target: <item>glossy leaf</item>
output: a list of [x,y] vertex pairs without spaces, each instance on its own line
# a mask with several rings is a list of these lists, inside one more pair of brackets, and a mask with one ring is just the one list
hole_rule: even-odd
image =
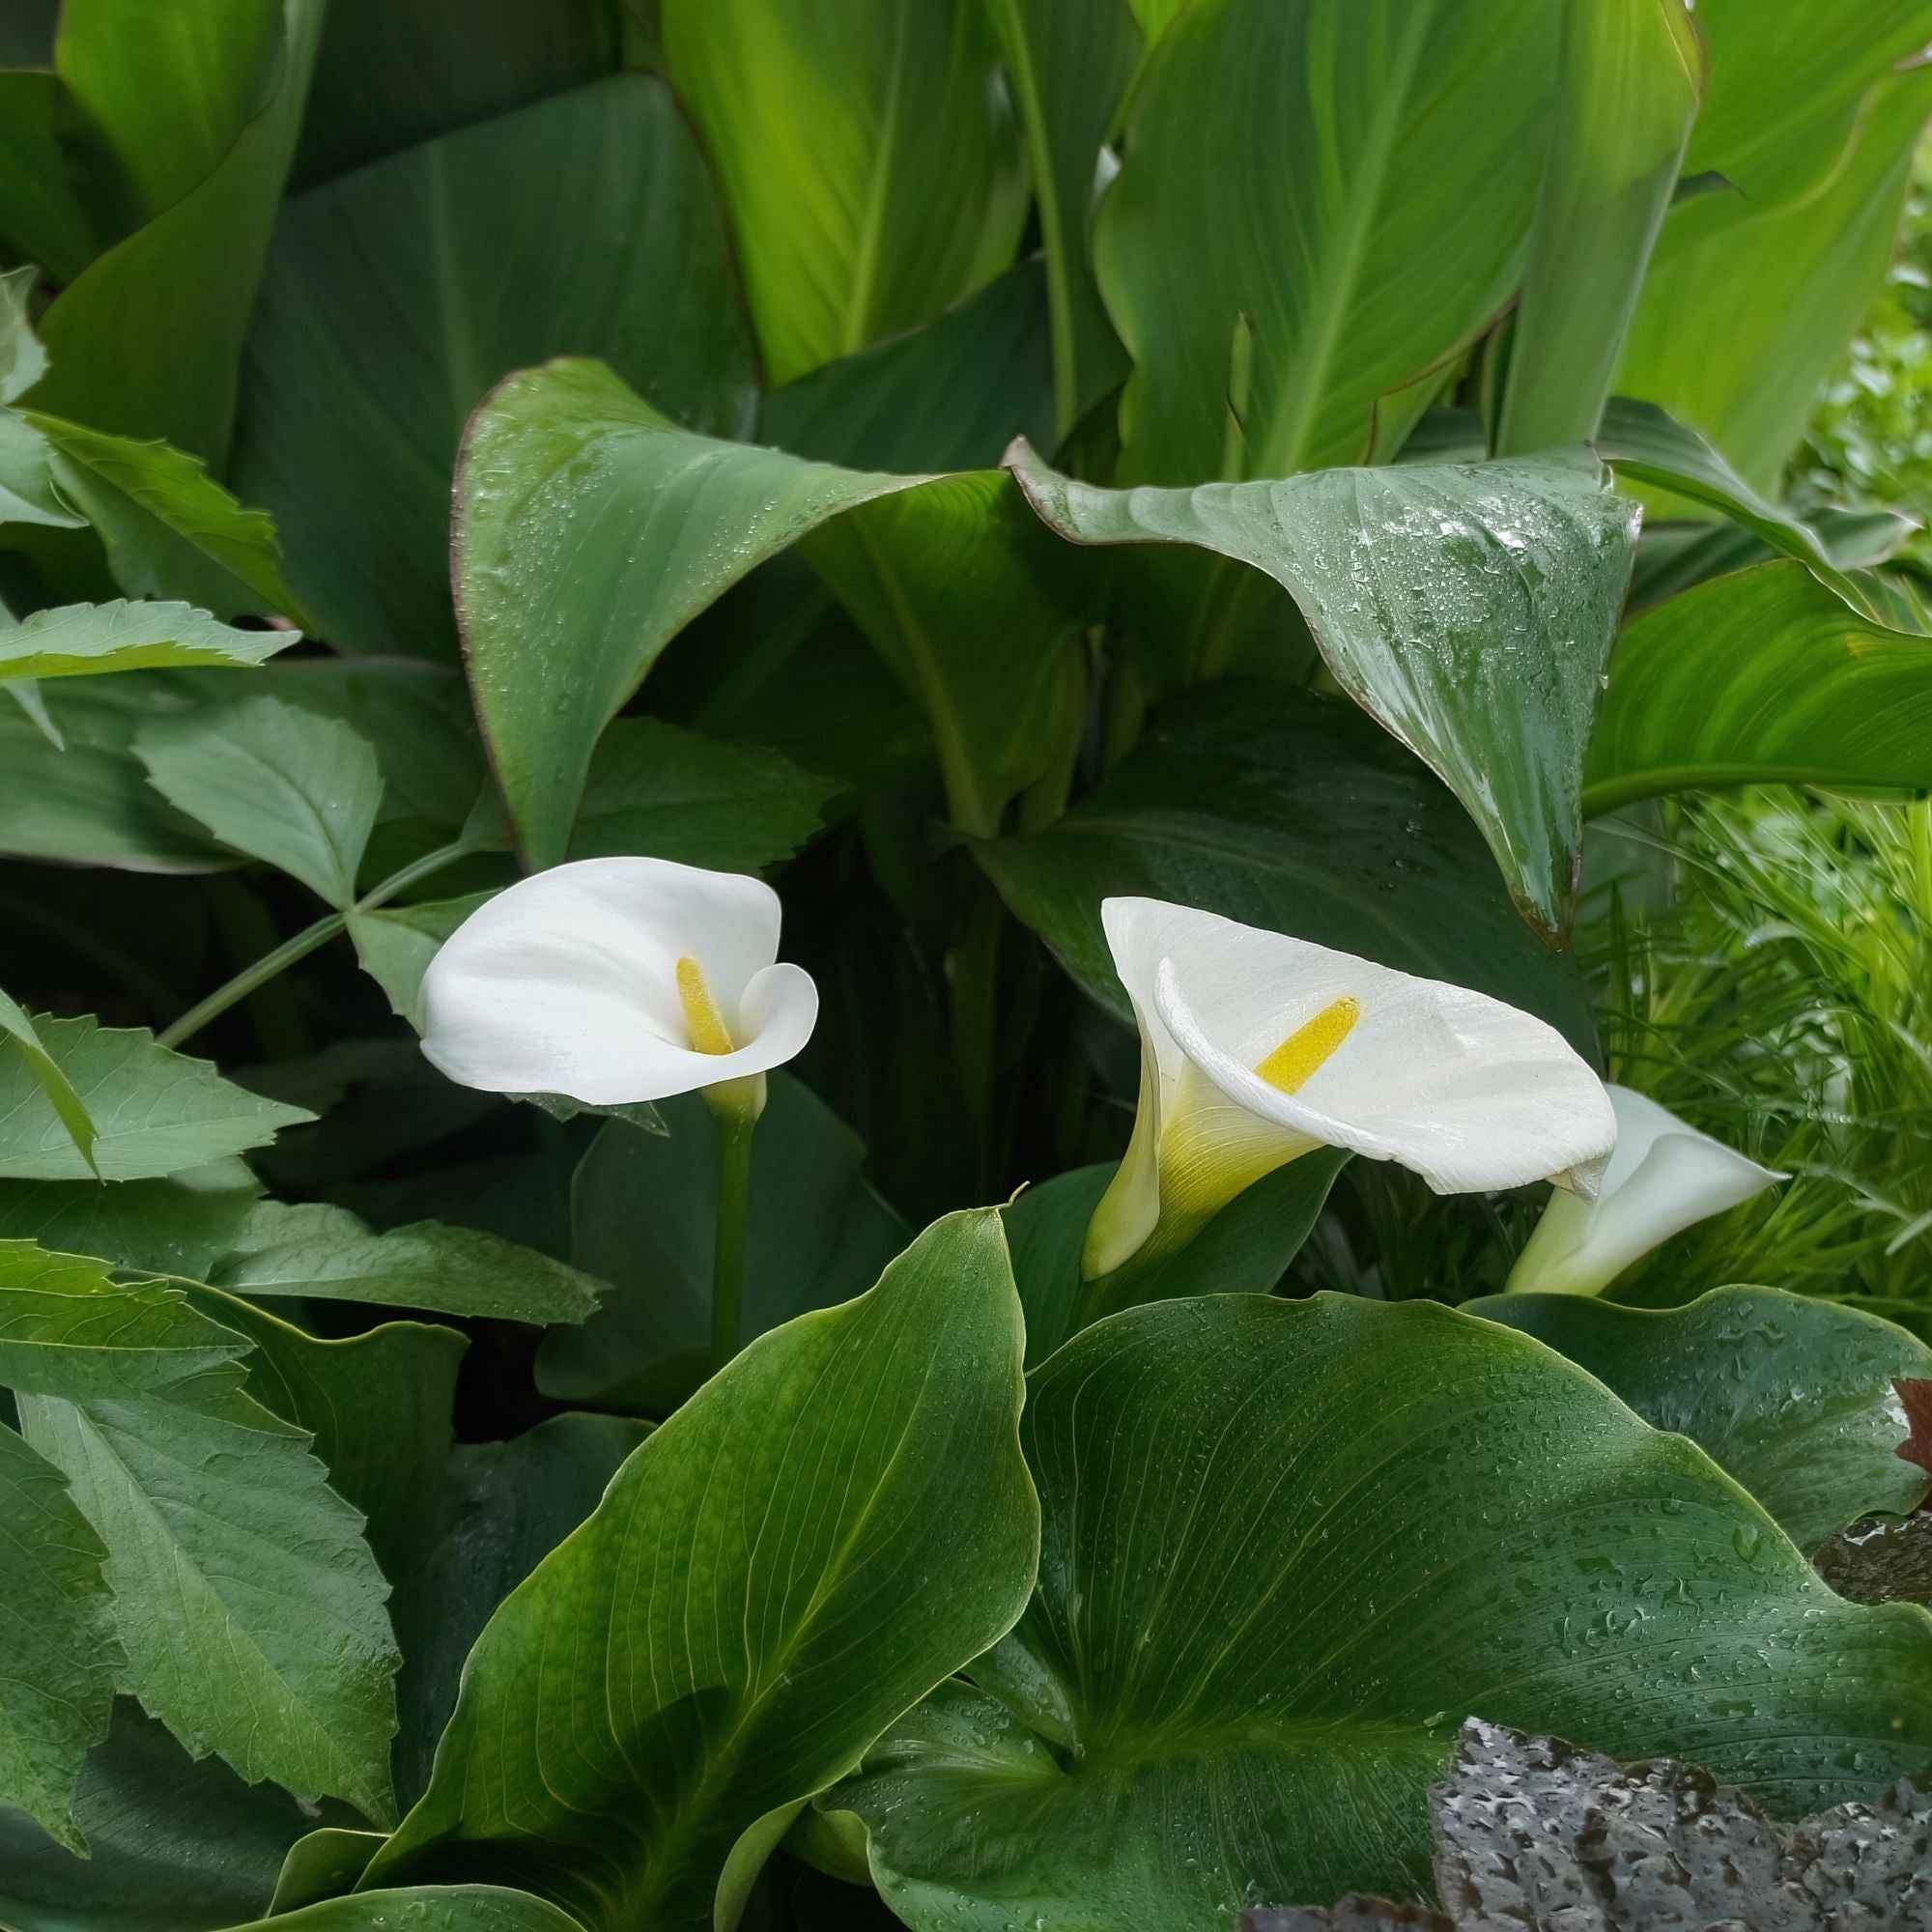
[[[1521,0],[1473,10],[1453,0],[1367,0],[1339,11],[1317,0],[1221,0],[1184,10],[1153,44],[1128,109],[1124,163],[1096,218],[1094,260],[1108,309],[1136,365],[1121,412],[1129,480],[1183,486],[1217,477],[1276,477],[1365,460],[1380,400],[1447,361],[1503,307],[1520,272],[1551,116],[1559,9]],[[1422,384],[1385,413],[1378,440],[1393,446],[1431,396]]]
[[348,1210],[320,1203],[296,1206],[263,1202],[211,1279],[247,1298],[294,1296],[356,1301],[544,1324],[582,1322],[597,1307],[601,1284],[547,1256],[484,1233],[427,1221],[376,1234]]
[[1464,1310],[1533,1335],[1592,1374],[1654,1426],[1687,1435],[1749,1492],[1806,1552],[1867,1512],[1908,1514],[1924,1499],[1931,1477],[1896,1453],[1906,1432],[1892,1379],[1932,1373],[1932,1349],[1891,1324],[1818,1299],[1771,1289],[1733,1287],[1714,1291],[1680,1308],[1657,1311],[1621,1307],[1586,1295],[1507,1294],[1464,1304]]
[[382,779],[377,757],[367,741],[346,725],[270,698],[256,698],[158,721],[142,728],[134,742],[153,783],[174,805],[228,845],[290,873],[332,906],[345,910],[355,898],[356,874],[380,805]]
[[1155,714],[1140,747],[1094,791],[1046,832],[977,844],[973,850],[1016,916],[1040,935],[1078,982],[1122,1019],[1131,1020],[1100,926],[1099,901],[1110,895],[1139,895],[1185,903],[1490,994],[1547,1019],[1592,1058],[1595,1027],[1575,967],[1541,945],[1512,910],[1480,839],[1450,793],[1351,706],[1271,686],[1229,682]]
[[262,1185],[241,1158],[226,1158],[161,1178],[120,1181],[108,1188],[92,1179],[0,1181],[0,1237],[34,1239],[43,1247],[104,1258],[117,1266],[199,1279],[232,1245],[262,1192]]
[[[573,1257],[581,1268],[613,1285],[602,1308],[579,1329],[547,1337],[536,1365],[539,1386],[558,1400],[667,1415],[708,1375],[717,1178],[716,1126],[696,1095],[663,1104],[668,1136],[641,1134],[622,1122],[604,1127],[577,1169],[572,1187]],[[810,1310],[830,1307],[862,1292],[910,1239],[910,1230],[863,1179],[865,1151],[855,1135],[804,1085],[782,1073],[771,1075],[767,1110],[753,1142],[743,1332],[753,1337]]]
[[732,277],[724,223],[696,143],[661,80],[626,73],[412,148],[292,200],[279,223],[250,340],[234,475],[242,494],[273,509],[287,532],[290,574],[334,641],[353,650],[452,656],[448,549],[451,474],[464,423],[489,388],[511,371],[561,354],[601,355],[671,417],[716,435],[743,434],[753,411],[753,354]]
[[1510,456],[1587,440],[1595,434],[1701,100],[1706,64],[1692,14],[1682,0],[1608,0],[1608,4],[1564,9],[1556,110],[1523,282],[1514,316],[1495,453]]
[[1044,251],[1052,314],[1056,443],[1124,373],[1124,357],[1107,321],[1091,267],[1088,232],[1103,144],[1109,139],[1141,53],[1141,36],[1127,0],[982,0],[1005,62],[1029,156]]
[[32,1019],[4,990],[0,990],[0,1033],[8,1037],[14,1050],[29,1067],[89,1169],[96,1172],[92,1150],[97,1134],[86,1105],[62,1067],[46,1049]]
[[1932,639],[1892,630],[1860,613],[1796,562],[1773,561],[1705,582],[1642,613],[1625,630],[1585,767],[1584,810],[1595,815],[1645,797],[1691,788],[1761,782],[1817,783],[1861,789],[1917,790],[1932,781]]
[[1449,467],[1403,466],[1181,490],[1103,491],[1057,474],[1021,449],[1013,472],[1047,526],[1077,543],[1187,543],[1256,567],[1293,596],[1331,674],[1356,702],[1440,776],[1474,816],[1526,916],[1549,932],[1567,928],[1580,856],[1580,768],[1629,578],[1637,519],[1595,461],[1565,458]]
[[[1281,1167],[1239,1194],[1191,1241],[1136,1276],[1133,1298],[1136,1304],[1215,1293],[1267,1293],[1274,1289],[1310,1234],[1349,1155],[1343,1149],[1320,1148]],[[1074,1332],[1074,1314],[1084,1286],[1080,1263],[1089,1222],[1116,1171],[1112,1163],[1103,1163],[1067,1172],[1024,1190],[1002,1211],[1026,1324],[1028,1366],[1037,1366]]]
[[978,0],[825,0],[805,10],[775,0],[665,0],[661,13],[666,71],[713,160],[729,213],[768,378],[776,384],[930,319],[1008,267],[1018,243],[1026,204],[1020,135],[994,74],[995,46]]
[[14,627],[0,630],[0,679],[63,677],[167,667],[252,667],[300,639],[299,633],[236,630],[185,604],[116,601],[104,604],[69,606],[33,612]]
[[634,1453],[588,1521],[507,1601],[473,1651],[429,1792],[373,1863],[364,1883],[376,1887],[479,1876],[526,1886],[572,1909],[592,1932],[637,1923],[709,1920],[730,1923],[755,1872],[803,1801],[845,1773],[896,1713],[1004,1634],[1023,1605],[1034,1565],[1034,1504],[1013,1434],[1019,1406],[1020,1318],[996,1217],[982,1211],[939,1222],[860,1301],[802,1318],[754,1343]]
[[541,866],[563,856],[597,738],[672,636],[754,565],[817,529],[822,543],[811,552],[901,682],[922,701],[933,724],[955,814],[979,826],[1045,767],[1055,685],[1073,659],[1067,640],[1079,618],[1052,543],[1001,471],[932,478],[852,471],[680,431],[595,363],[564,361],[509,380],[477,413],[466,440],[456,510],[457,600],[477,710],[526,861]]
[[93,1167],[82,1155],[34,1072],[17,1054],[0,1057],[0,1177],[36,1180],[88,1179],[129,1180],[174,1174],[271,1142],[277,1130],[314,1118],[306,1111],[262,1098],[222,1079],[211,1065],[157,1046],[146,1029],[106,1029],[87,1018],[40,1020],[36,1028],[45,1051],[88,1110],[94,1123]]
[[1534,1343],[1431,1304],[1214,1295],[1132,1311],[1077,1336],[1032,1378],[1023,1434],[1045,1517],[1039,1592],[1008,1641],[913,1713],[826,1804],[857,1812],[869,1828],[872,1870],[892,1907],[917,1928],[1068,1922],[1092,1928],[1216,1927],[1255,1898],[1327,1900],[1353,1888],[1405,1894],[1422,1884],[1428,1852],[1427,1788],[1442,1774],[1457,1724],[1472,1709],[1628,1757],[1680,1751],[1788,1812],[1878,1790],[1922,1761],[1932,1734],[1932,1618],[1901,1606],[1863,1610],[1833,1598],[1765,1515],[1688,1441],[1652,1431],[1592,1379]]
[[395,1722],[392,1678],[398,1661],[383,1605],[387,1592],[352,1509],[331,1492],[305,1433],[279,1420],[242,1392],[242,1337],[192,1311],[180,1291],[156,1285],[112,1288],[99,1264],[10,1243],[0,1247],[0,1378],[16,1392],[25,1439],[67,1476],[76,1504],[101,1541],[126,1668],[121,1681],[198,1756],[216,1750],[249,1782],[271,1776],[300,1797],[343,1796],[380,1823],[391,1813],[386,1747]]
[[0,1582],[11,1627],[6,1697],[0,1704],[0,1805],[22,1809],[71,1853],[86,1852],[74,1806],[75,1790],[87,1754],[107,1734],[120,1654],[102,1564],[105,1550],[71,1497],[65,1478],[10,1429],[0,1424]]
[[556,1907],[531,1895],[497,1887],[481,1885],[391,1889],[311,1905],[242,1927],[234,1932],[384,1932],[384,1928],[405,1924],[414,1932],[582,1932],[578,1920]]

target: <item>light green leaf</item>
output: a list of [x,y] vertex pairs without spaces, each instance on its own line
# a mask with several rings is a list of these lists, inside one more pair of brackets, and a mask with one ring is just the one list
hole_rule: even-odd
[[69,528],[83,528],[87,521],[63,500],[54,481],[51,467],[52,448],[46,438],[21,412],[0,408],[0,524],[21,524]]
[[169,667],[253,667],[300,639],[298,631],[238,631],[185,604],[119,601],[75,605],[32,612],[14,627],[0,629],[0,679],[65,677]]
[[672,636],[757,563],[817,531],[810,554],[933,724],[951,802],[961,823],[990,829],[1002,803],[1042,772],[1053,757],[1054,697],[1080,659],[1069,643],[1081,615],[1062,549],[1037,525],[1004,472],[967,472],[936,478],[847,470],[679,431],[595,362],[561,361],[509,380],[478,412],[466,439],[456,507],[457,600],[478,714],[526,859],[540,867],[564,856],[594,744]]
[[539,1252],[478,1231],[426,1221],[377,1235],[349,1210],[320,1203],[294,1207],[266,1201],[256,1208],[235,1245],[211,1277],[218,1286],[247,1297],[299,1296],[363,1302],[543,1324],[583,1322],[596,1309],[603,1285]]
[[43,1045],[32,1018],[0,988],[0,1032],[10,1037],[16,1053],[24,1059],[92,1174],[99,1176],[92,1153],[97,1132],[87,1108],[64,1070]]
[[1463,1309],[1534,1336],[1593,1375],[1653,1426],[1688,1436],[1744,1487],[1806,1553],[1866,1513],[1910,1514],[1924,1498],[1932,1476],[1896,1453],[1909,1432],[1891,1380],[1932,1375],[1932,1349],[1893,1324],[1825,1301],[1775,1289],[1739,1286],[1714,1290],[1683,1307],[1658,1311],[1621,1307],[1590,1296],[1523,1293],[1481,1298]]
[[150,198],[155,216],[98,258],[61,291],[41,325],[53,366],[32,394],[36,408],[129,437],[156,437],[220,465],[231,438],[242,344],[298,129],[325,9],[322,0],[180,0],[159,11],[139,0],[86,0],[65,12],[59,60],[71,85],[85,61],[100,81],[80,91],[89,113]]
[[[272,1784],[246,1786],[218,1758],[191,1761],[161,1725],[142,1717],[131,1699],[121,1699],[108,1741],[87,1758],[75,1809],[91,1854],[85,1861],[62,1849],[16,1812],[0,1809],[0,1920],[28,1932],[220,1932],[266,1910],[285,1850],[316,1824],[315,1811]],[[347,1820],[347,1808],[330,1804],[322,1815]]]
[[1585,771],[1584,810],[1593,816],[1645,797],[1690,788],[1760,782],[1818,783],[1852,788],[1917,790],[1932,784],[1932,639],[1889,629],[1853,610],[1800,563],[1774,560],[1708,582],[1638,615],[1620,641]]
[[83,1157],[36,1075],[19,1055],[0,1056],[0,1177],[35,1180],[83,1179],[95,1172],[107,1180],[129,1180],[176,1174],[271,1142],[277,1130],[315,1118],[306,1111],[262,1098],[220,1078],[212,1065],[157,1046],[147,1029],[104,1029],[93,1017],[42,1019],[36,1026],[43,1045],[94,1122],[93,1168]]
[[237,1928],[233,1932],[380,1932],[390,1926],[408,1926],[412,1932],[583,1932],[577,1919],[554,1906],[528,1894],[493,1886],[463,1886],[389,1889],[316,1904]]
[[[1349,1153],[1342,1150],[1320,1148],[1287,1164],[1256,1182],[1222,1209],[1193,1240],[1135,1277],[1135,1303],[1182,1298],[1208,1293],[1272,1293],[1315,1225]],[[1100,1163],[1070,1171],[1021,1192],[1002,1212],[1026,1324],[1028,1366],[1041,1362],[1074,1333],[1074,1317],[1084,1285],[1080,1266],[1087,1227],[1116,1171],[1114,1163]]]
[[330,1491],[305,1433],[281,1421],[242,1392],[244,1338],[194,1312],[182,1291],[156,1284],[114,1288],[99,1264],[0,1243],[0,1378],[15,1390],[26,1440],[68,1476],[75,1502],[102,1543],[126,1667],[121,1682],[197,1756],[217,1751],[250,1783],[271,1777],[299,1797],[343,1796],[379,1824],[392,1815],[386,1749],[396,1722],[392,1679],[398,1661],[384,1605],[387,1593],[354,1511]]
[[850,1770],[893,1716],[1000,1637],[1023,1605],[1035,1560],[1035,1507],[1013,1433],[1019,1406],[1020,1318],[996,1215],[984,1210],[938,1222],[858,1302],[803,1317],[753,1343],[630,1457],[594,1514],[500,1608],[472,1654],[429,1792],[374,1861],[365,1882],[379,1886],[486,1876],[529,1887],[577,1913],[590,1932],[710,1918],[732,1924],[751,1881],[802,1802]]
[[38,382],[47,367],[47,354],[33,329],[29,317],[29,300],[37,279],[37,270],[30,266],[0,272],[0,405],[11,404]]
[[[537,1359],[537,1383],[556,1400],[667,1415],[708,1377],[717,1179],[716,1126],[699,1095],[661,1103],[668,1135],[647,1135],[620,1122],[604,1127],[577,1168],[572,1187],[572,1254],[579,1266],[613,1285],[602,1308],[579,1329],[548,1335]],[[831,1306],[861,1293],[909,1241],[912,1233],[862,1177],[866,1151],[855,1135],[802,1083],[779,1071],[770,1076],[768,1107],[753,1142],[743,1332],[753,1337],[810,1310]]]
[[380,984],[395,1014],[414,1025],[422,978],[437,951],[455,929],[495,893],[482,892],[452,899],[384,907],[350,915],[347,923],[360,964]]
[[[105,543],[108,565],[119,587],[130,596],[184,599],[225,619],[239,614],[276,615],[307,621],[282,575],[280,546],[272,521],[265,511],[245,507],[210,476],[200,459],[163,443],[112,436],[38,412],[21,418],[52,447],[51,475],[63,500],[82,512]],[[286,643],[299,635],[282,634]]]
[[0,1805],[23,1809],[68,1851],[84,1855],[86,1847],[75,1812],[76,1787],[89,1750],[106,1737],[120,1661],[108,1587],[102,1576],[103,1547],[74,1504],[64,1476],[0,1423],[0,1583],[10,1626],[5,1698],[0,1701]]
[[1701,101],[1707,63],[1687,0],[1597,0],[1597,4],[1563,8],[1557,103],[1525,274],[1514,317],[1495,452],[1506,457],[1587,440],[1595,435]]
[[[1014,454],[1014,475],[1048,526],[1078,544],[1189,544],[1254,566],[1293,596],[1331,674],[1353,699],[1441,777],[1475,818],[1525,917],[1552,935],[1567,930],[1579,863],[1581,765],[1631,570],[1638,513],[1610,491],[1608,475],[1594,459],[1560,456],[1502,463],[1333,470],[1281,481],[1205,485],[1191,490],[1100,490],[1056,473],[1024,448]],[[1194,675],[1226,668],[1196,662]]]
[[305,1835],[291,1846],[277,1880],[268,1913],[270,1919],[307,1906],[334,1900],[350,1892],[386,1833],[351,1829],[324,1828]]
[[[285,528],[291,576],[331,638],[348,649],[451,658],[449,485],[463,424],[493,384],[510,372],[562,353],[600,355],[671,417],[716,435],[743,434],[753,410],[754,357],[732,270],[724,221],[696,142],[662,81],[626,73],[419,145],[292,200],[279,221],[249,345],[234,474],[239,490],[274,510]],[[571,182],[567,197],[529,195],[533,177]]]
[[661,24],[668,77],[696,123],[729,210],[749,301],[770,381],[782,384],[820,364],[927,321],[1010,265],[1026,213],[1025,178],[1019,134],[995,75],[996,49],[978,0],[839,0],[802,10],[779,0],[664,0]]
[[1004,59],[1027,146],[1044,250],[1052,313],[1056,442],[1065,438],[1076,422],[1124,373],[1124,356],[1105,316],[1091,266],[1088,233],[1103,144],[1109,139],[1141,53],[1141,36],[1127,0],[983,0]]
[[892,1908],[920,1932],[1046,1922],[1103,1932],[1223,1927],[1254,1898],[1328,1900],[1354,1889],[1408,1896],[1428,1884],[1428,1787],[1441,1775],[1458,1723],[1468,1713],[1634,1759],[1666,1752],[1693,1760],[1788,1814],[1880,1790],[1932,1747],[1932,1617],[1901,1605],[1863,1610],[1835,1599],[1769,1518],[1687,1440],[1652,1431],[1596,1381],[1535,1343],[1426,1302],[1393,1305],[1324,1295],[1307,1303],[1218,1294],[1131,1311],[1079,1335],[1032,1377],[1022,1435],[1044,1514],[1038,1592],[1013,1634],[904,1721],[826,1805],[857,1812],[869,1827],[872,1869]]
[[374,749],[357,732],[337,722],[265,696],[156,721],[139,730],[134,745],[157,791],[226,844],[292,874],[332,906],[345,911],[355,900],[356,873],[380,806],[383,780]]
[[0,1181],[0,1237],[28,1238],[46,1248],[103,1258],[119,1267],[200,1279],[218,1256],[228,1251],[263,1190],[243,1160],[228,1157],[161,1178],[120,1181],[108,1188],[92,1179]]
[[1115,975],[1099,921],[1102,897],[1129,894],[1167,898],[1485,992],[1539,1015],[1594,1059],[1594,1020],[1576,966],[1540,943],[1513,911],[1479,838],[1453,797],[1352,706],[1274,686],[1226,681],[1154,715],[1141,746],[1067,815],[1040,834],[976,844],[974,853],[1016,916],[1040,935],[1083,988],[1130,1024],[1132,1012]]
[[[1136,365],[1121,410],[1128,479],[1182,486],[1217,477],[1274,477],[1365,460],[1381,399],[1448,360],[1504,306],[1520,276],[1550,120],[1560,11],[1538,0],[1498,0],[1475,10],[1457,0],[1360,0],[1343,9],[1313,0],[1220,0],[1185,11],[1153,44],[1129,104],[1124,164],[1096,217],[1094,258],[1108,309]],[[1426,384],[1389,410],[1376,441],[1394,448],[1430,397]]]

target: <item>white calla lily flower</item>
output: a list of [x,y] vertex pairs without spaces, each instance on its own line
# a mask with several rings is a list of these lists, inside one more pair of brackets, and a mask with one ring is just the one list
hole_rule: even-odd
[[1605,1086],[1617,1119],[1617,1143],[1595,1202],[1584,1202],[1559,1194],[1553,1197],[1516,1263],[1507,1285],[1508,1292],[1552,1292],[1594,1294],[1653,1248],[1694,1223],[1736,1207],[1788,1176],[1768,1169],[1694,1128],[1654,1101],[1625,1087]]
[[1551,1026],[1504,1003],[1457,985],[1421,979],[1345,953],[1195,909],[1148,898],[1109,898],[1101,915],[1116,968],[1133,1005],[1142,1042],[1140,1109],[1126,1156],[1090,1224],[1082,1269],[1090,1280],[1184,1242],[1218,1209],[1260,1178],[1319,1146],[1335,1147],[1413,1169],[1439,1194],[1484,1191],[1552,1178],[1558,1185],[1591,1191],[1614,1142],[1615,1121],[1598,1077]]
[[811,1036],[819,1008],[816,986],[804,968],[775,962],[781,923],[779,896],[759,880],[655,859],[616,857],[564,865],[525,879],[489,900],[449,936],[423,977],[418,1011],[423,1052],[451,1080],[493,1093],[563,1094],[589,1105],[619,1105],[706,1090],[721,1110],[754,1113],[763,1107],[764,1073],[797,1056]]

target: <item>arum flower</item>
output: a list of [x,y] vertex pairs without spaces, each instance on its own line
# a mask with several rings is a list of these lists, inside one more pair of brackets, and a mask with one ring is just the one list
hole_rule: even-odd
[[1101,913],[1115,965],[1132,1003],[1143,1047],[1139,1109],[1127,1154],[1090,1224],[1082,1269],[1090,1280],[1179,1245],[1254,1180],[1319,1146],[1338,1147],[1412,1169],[1439,1194],[1483,1191],[1550,1178],[1560,1186],[1591,1191],[1616,1135],[1611,1107],[1596,1075],[1549,1025],[1502,1002],[1205,912],[1148,898],[1109,898]]
[[1560,1195],[1553,1197],[1516,1264],[1507,1284],[1508,1292],[1597,1293],[1640,1257],[1697,1221],[1729,1209],[1784,1178],[1693,1128],[1657,1103],[1629,1089],[1611,1084],[1605,1088],[1616,1115],[1618,1139],[1597,1199],[1589,1204]]
[[525,879],[485,903],[448,938],[424,975],[418,1011],[423,1052],[451,1080],[490,1092],[559,1094],[593,1106],[657,1100],[698,1090],[734,1112],[762,1110],[765,1072],[796,1057],[811,1036],[819,1004],[813,980],[797,965],[775,963],[781,925],[780,899],[762,881],[654,859],[619,857],[568,864]]

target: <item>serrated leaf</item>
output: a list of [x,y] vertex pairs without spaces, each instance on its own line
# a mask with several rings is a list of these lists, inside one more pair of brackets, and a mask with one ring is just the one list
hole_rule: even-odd
[[271,1777],[299,1797],[343,1796],[379,1824],[392,1816],[386,1751],[396,1719],[392,1680],[398,1662],[384,1604],[388,1592],[361,1533],[361,1518],[330,1491],[306,1433],[280,1420],[242,1392],[245,1338],[195,1312],[183,1291],[152,1283],[123,1289],[107,1282],[102,1264],[0,1243],[0,1379],[15,1389],[25,1439],[69,1478],[75,1503],[101,1542],[125,1664],[120,1681],[197,1756],[218,1751],[249,1783]]
[[0,1804],[27,1811],[67,1850],[83,1855],[86,1847],[73,1806],[76,1787],[88,1752],[107,1735],[120,1655],[108,1588],[102,1574],[103,1547],[75,1505],[62,1474],[0,1423],[0,1589],[10,1629],[4,1698],[0,1698]]
[[88,1110],[96,1132],[91,1170],[23,1055],[0,1056],[0,1178],[49,1180],[88,1179],[95,1170],[106,1180],[126,1180],[173,1175],[271,1142],[279,1129],[314,1119],[308,1111],[262,1098],[222,1079],[212,1065],[158,1046],[146,1029],[104,1029],[93,1018],[42,1018],[35,1026],[45,1051]]
[[10,1036],[15,1051],[26,1062],[92,1174],[99,1176],[92,1153],[97,1132],[86,1106],[68,1076],[43,1044],[32,1019],[4,990],[0,990],[0,1033]]
[[163,668],[253,667],[300,639],[295,631],[239,631],[185,604],[115,601],[102,604],[71,605],[33,612],[12,628],[0,629],[0,678],[52,678]]
[[231,1157],[159,1178],[120,1181],[105,1187],[93,1180],[0,1180],[0,1237],[27,1238],[45,1248],[103,1258],[121,1268],[201,1279],[218,1256],[228,1251],[264,1188],[243,1160]]
[[296,1205],[259,1204],[230,1253],[210,1279],[245,1297],[298,1296],[354,1301],[544,1324],[583,1322],[596,1309],[603,1285],[541,1253],[479,1231],[426,1221],[376,1234],[349,1210],[324,1204]]
[[54,481],[51,465],[52,448],[46,438],[19,412],[0,407],[0,524],[22,524],[60,528],[83,528],[88,521],[63,500]]
[[156,721],[139,731],[134,745],[157,791],[233,849],[264,861],[296,877],[334,907],[345,911],[355,899],[356,873],[380,807],[383,783],[376,753],[367,741],[346,724],[265,696]]

